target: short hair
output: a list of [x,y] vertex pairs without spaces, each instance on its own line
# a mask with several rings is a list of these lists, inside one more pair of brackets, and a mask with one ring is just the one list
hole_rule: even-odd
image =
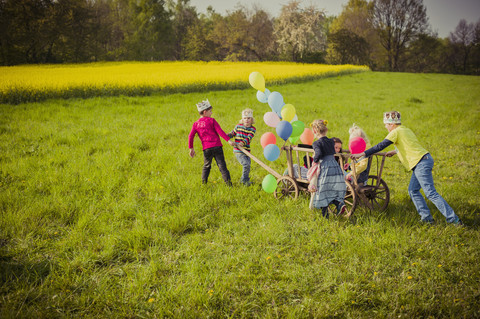
[[210,110],[214,107],[209,106],[211,107],[208,107],[208,108],[201,111],[199,111],[200,116],[201,115],[205,114],[203,113]]

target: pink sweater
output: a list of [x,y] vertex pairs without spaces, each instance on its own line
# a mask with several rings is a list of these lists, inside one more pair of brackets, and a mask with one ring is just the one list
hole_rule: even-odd
[[203,150],[214,147],[222,146],[222,143],[220,139],[220,136],[227,141],[230,139],[226,133],[222,129],[218,123],[214,118],[208,117],[202,117],[194,123],[188,137],[188,147],[193,149],[193,143],[195,135],[198,134],[202,144]]

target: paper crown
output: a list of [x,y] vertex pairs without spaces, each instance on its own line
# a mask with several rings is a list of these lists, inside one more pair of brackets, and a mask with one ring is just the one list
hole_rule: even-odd
[[399,112],[395,111],[390,111],[392,112],[385,112],[384,115],[384,124],[401,124],[401,115]]
[[208,99],[205,99],[207,100],[201,102],[197,104],[196,105],[199,112],[201,112],[211,107],[211,104],[210,104]]
[[242,116],[243,118],[248,117],[253,117],[253,110],[249,109],[246,109],[242,111]]

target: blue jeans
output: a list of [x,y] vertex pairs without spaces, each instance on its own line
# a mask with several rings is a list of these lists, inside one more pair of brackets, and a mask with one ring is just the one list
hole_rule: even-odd
[[413,169],[412,175],[408,189],[409,194],[417,210],[421,217],[421,220],[425,222],[433,222],[433,218],[425,200],[419,190],[423,188],[426,198],[433,202],[440,212],[446,217],[446,221],[450,223],[456,223],[459,219],[450,206],[436,190],[434,186],[432,171],[434,164],[434,160],[430,154],[426,154]]
[[248,184],[250,183],[250,179],[249,175],[250,171],[251,161],[250,157],[249,157],[243,153],[235,153],[235,155],[238,161],[242,166],[242,175],[240,181],[240,182],[244,184]]

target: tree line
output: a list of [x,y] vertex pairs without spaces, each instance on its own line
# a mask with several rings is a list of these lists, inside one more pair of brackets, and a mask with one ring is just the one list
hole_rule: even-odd
[[278,17],[273,17],[261,8],[240,6],[222,16],[210,6],[205,13],[199,13],[189,0],[0,0],[0,65],[11,65],[37,63],[73,63],[103,61],[148,61],[181,60],[216,61],[288,61],[308,63],[353,64],[367,65],[374,70],[386,71],[433,72],[463,74],[480,74],[480,20],[475,24],[462,20],[447,38],[440,38],[431,30],[422,0],[350,0],[338,16],[328,16],[313,5],[303,6],[301,2],[294,0],[283,6]]

